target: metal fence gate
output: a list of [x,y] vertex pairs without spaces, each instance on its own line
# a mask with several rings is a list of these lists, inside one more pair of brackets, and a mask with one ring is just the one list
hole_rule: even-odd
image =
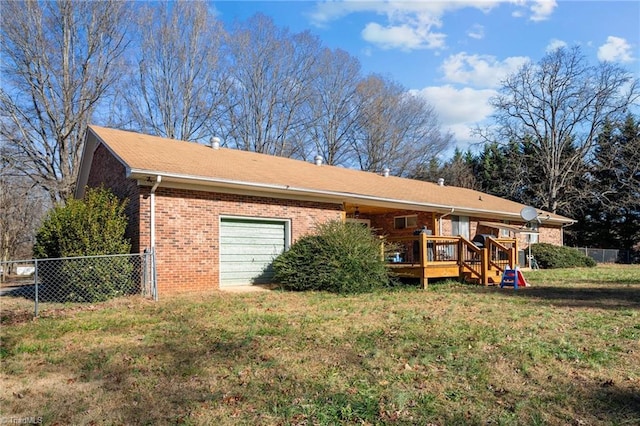
[[0,262],[0,302],[5,310],[10,304],[5,302],[11,299],[21,299],[34,302],[34,316],[38,315],[43,306],[74,303],[96,303],[123,296],[138,295],[157,300],[157,292],[155,266],[155,258],[152,252],[135,254],[38,259]]

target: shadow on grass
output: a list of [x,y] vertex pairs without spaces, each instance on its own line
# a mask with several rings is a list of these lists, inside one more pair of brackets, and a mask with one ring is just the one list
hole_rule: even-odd
[[[299,370],[274,355],[274,349],[287,350],[272,347],[269,336],[247,336],[189,323],[190,336],[201,336],[198,342],[187,342],[179,333],[162,342],[151,342],[135,347],[113,347],[105,354],[105,347],[71,355],[86,360],[79,374],[79,381],[98,383],[105,395],[124,394],[128,402],[110,408],[114,420],[121,420],[128,424],[304,424],[309,419],[319,419],[322,424],[375,422],[378,417],[378,400],[345,391],[336,393],[324,378],[301,379]],[[338,355],[332,360],[338,365],[358,362],[358,354],[346,352]],[[55,417],[47,420],[70,422],[77,419]],[[138,361],[149,359],[149,363],[141,366]]]
[[636,287],[627,286],[607,287],[583,287],[535,286],[516,289],[510,288],[501,288],[497,286],[495,287],[478,288],[479,291],[493,293],[498,292],[510,297],[544,301],[557,306],[584,308],[615,309],[640,309],[640,286]]
[[[85,300],[68,300],[69,296],[61,291],[59,286],[48,284],[38,284],[37,293],[37,299],[39,303],[96,303],[117,297],[106,293],[98,293],[98,295],[108,294],[103,299]],[[36,298],[36,284],[28,284],[2,288],[0,291],[0,297],[7,297],[20,298],[35,302]],[[133,285],[130,290],[124,295],[134,295],[140,293],[140,289]],[[95,292],[87,291],[87,298],[95,297]]]
[[594,387],[590,391],[591,395],[590,399],[594,402],[592,414],[604,420],[610,419],[612,414],[615,413],[615,418],[624,418],[637,421],[640,421],[640,393],[631,389],[626,389],[605,383]]
[[[384,386],[395,386],[393,377],[399,382],[413,377],[398,359],[400,373],[373,369],[368,363],[376,355],[386,359],[393,355],[394,337],[382,344],[376,328],[353,334],[349,340],[323,345],[315,342],[311,333],[306,339],[294,336],[296,330],[281,330],[290,326],[285,316],[277,317],[277,321],[267,322],[271,315],[266,313],[262,320],[256,318],[256,329],[221,325],[177,314],[147,328],[129,332],[99,328],[106,338],[89,347],[72,346],[65,350],[65,362],[45,362],[39,368],[39,376],[66,377],[67,385],[51,393],[45,423],[184,424],[364,424],[427,424],[486,424],[486,409],[476,401],[462,397],[456,412],[450,413],[443,408],[445,397],[423,387],[421,378],[417,383],[422,387],[414,389],[411,381],[398,386],[416,406],[407,403],[409,412],[402,418],[394,419],[393,392]],[[640,416],[640,398],[630,385],[606,382],[562,387],[577,394],[575,400],[584,401],[579,407],[590,420],[598,419],[606,424],[625,423]],[[19,401],[21,409],[32,411],[43,407],[27,405],[31,402],[26,398]],[[561,402],[550,407],[554,417],[562,414]],[[494,392],[483,387],[469,392],[489,395]],[[86,406],[104,406],[103,412],[92,413]],[[8,353],[20,342],[14,341],[7,344]],[[495,412],[509,414],[508,408],[494,408]],[[461,417],[468,413],[473,413],[473,421]],[[298,356],[289,357],[286,352],[299,352]],[[386,379],[390,382],[383,386],[375,384]],[[572,379],[564,377],[559,379],[568,384]],[[113,340],[108,339],[111,332],[116,334]]]
[[[365,368],[361,354],[352,346],[335,348],[326,360],[326,377],[308,375],[276,354],[269,336],[247,336],[190,324],[196,331],[189,334],[204,336],[198,344],[190,344],[177,335],[163,343],[153,342],[134,348],[112,348],[115,354],[129,354],[122,359],[156,359],[150,371],[140,371],[138,366],[125,362],[108,361],[103,348],[75,355],[92,361],[85,364],[83,380],[99,382],[106,396],[124,393],[128,402],[112,408],[112,418],[131,424],[206,424],[219,422],[226,424],[384,424],[401,422],[402,418],[393,418],[392,410],[386,410],[385,401],[391,396],[383,389],[370,385],[362,377],[350,388],[347,381],[337,385],[326,378],[339,368],[349,372]],[[640,396],[630,388],[620,387],[612,383],[592,383],[577,387],[569,386],[570,378],[563,378],[571,397],[584,402],[575,412],[578,416],[613,424],[624,424],[640,417]],[[464,402],[455,411],[438,411],[438,395],[417,391],[411,396],[416,403],[406,415],[423,423],[454,424],[465,418],[464,424],[485,424],[488,411],[471,400]],[[551,409],[556,416],[563,412],[557,406]],[[503,412],[499,410],[490,412],[494,416]],[[365,333],[363,339],[371,338]],[[51,420],[73,420],[57,418]]]

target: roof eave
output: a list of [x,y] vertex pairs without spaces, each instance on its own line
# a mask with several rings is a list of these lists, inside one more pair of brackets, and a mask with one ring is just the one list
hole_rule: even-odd
[[[163,177],[163,185],[171,182],[229,189],[251,190],[282,195],[286,194],[315,197],[328,202],[342,203],[346,202],[358,204],[369,203],[379,207],[424,211],[433,211],[441,213],[449,213],[453,211],[458,214],[476,215],[480,213],[488,216],[513,220],[521,220],[519,214],[501,211],[490,210],[412,201],[399,199],[385,198],[362,194],[314,189],[285,185],[269,184],[207,177],[170,173],[143,169],[127,168],[127,177],[144,181],[148,178],[160,175]],[[547,222],[561,224],[575,222],[572,220],[564,220],[560,218],[550,218]]]
[[414,209],[423,209],[427,208],[445,213],[451,210],[450,206],[427,203],[412,202],[407,200],[383,198],[362,194],[321,190],[283,185],[269,184],[187,175],[177,174],[139,169],[129,169],[127,176],[134,179],[145,180],[149,177],[159,175],[163,176],[163,183],[173,182],[180,183],[187,183],[211,187],[247,189],[276,194],[293,194],[318,197],[326,201],[332,201],[338,203],[348,202],[355,203],[362,202],[376,203],[382,207]]

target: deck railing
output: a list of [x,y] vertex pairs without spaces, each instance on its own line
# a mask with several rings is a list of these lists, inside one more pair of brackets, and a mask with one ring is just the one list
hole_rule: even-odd
[[484,267],[488,262],[488,251],[478,247],[470,241],[462,237],[461,236],[459,245],[460,269],[460,275],[463,276],[467,273],[471,279],[483,281],[483,279],[485,269]]
[[385,239],[391,246],[392,250],[386,250],[387,260],[392,263],[415,264],[413,265],[455,261],[458,261],[458,247],[460,237],[451,237],[433,236],[421,234],[417,236],[395,237],[389,237]]
[[445,277],[455,275],[459,277],[466,277],[486,285],[496,281],[497,277],[508,267],[514,267],[517,257],[517,243],[515,239],[507,238],[486,238],[485,247],[479,247],[463,237],[455,236],[437,236],[421,234],[420,235],[397,237],[386,237],[387,249],[382,250],[387,261],[394,270],[399,271],[404,275],[417,277],[426,285],[428,278]]

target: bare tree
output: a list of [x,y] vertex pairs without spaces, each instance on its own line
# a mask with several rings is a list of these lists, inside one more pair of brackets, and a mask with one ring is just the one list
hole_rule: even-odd
[[543,181],[530,189],[534,191],[533,197],[539,201],[541,207],[553,212],[567,210],[577,193],[573,183],[582,172],[585,160],[591,153],[595,139],[607,119],[616,121],[638,97],[638,82],[629,72],[612,63],[600,63],[594,66],[589,65],[578,47],[569,49],[561,48],[545,56],[538,64],[528,63],[504,82],[499,95],[492,99],[491,103],[495,110],[493,117],[497,126],[497,132],[484,134],[487,141],[528,141],[530,149],[528,162],[538,164]]
[[315,149],[314,155],[321,155],[325,163],[333,165],[346,164],[352,153],[349,144],[349,134],[357,123],[359,110],[356,97],[358,84],[361,79],[359,61],[344,51],[324,48],[318,56],[316,78],[311,86],[312,93],[309,99],[309,118],[308,131],[313,142],[309,145],[309,149]]
[[427,163],[429,159],[445,149],[451,143],[452,135],[441,131],[437,115],[433,107],[423,99],[405,91],[403,87],[387,79],[373,75],[361,81],[357,88],[358,122],[350,136],[351,147],[358,164],[362,170],[379,172],[388,167],[394,175],[407,175],[415,170],[419,165]]
[[230,92],[225,137],[230,145],[240,149],[282,156],[303,156],[304,131],[309,117],[301,113],[308,99],[310,92],[307,87],[314,78],[316,56],[320,50],[318,39],[306,32],[292,35],[288,30],[277,28],[271,19],[263,15],[257,15],[236,27],[229,36],[229,47],[231,59],[231,76],[233,86]]
[[69,0],[38,2],[29,0],[22,2],[3,2],[1,18],[0,45],[2,50],[4,83],[0,93],[0,137],[17,148],[16,156],[10,159],[15,167],[29,175],[35,184],[45,189],[53,200],[63,200],[71,195],[76,180],[86,128],[100,101],[105,99],[112,84],[118,78],[117,63],[127,45],[124,34],[126,11],[124,3],[116,1],[76,2]]
[[220,55],[224,31],[222,26],[210,12],[207,4],[202,1],[181,1],[141,6],[137,21],[139,43],[135,53],[136,68],[135,75],[125,87],[122,96],[126,103],[125,113],[129,122],[125,121],[124,125],[144,132],[174,139],[193,141],[203,141],[212,135],[210,125],[219,119],[221,102],[228,89],[228,79],[224,76]]
[[[18,258],[26,259],[31,257],[31,247],[34,240],[35,231],[49,204],[45,194],[40,188],[34,187],[27,177],[16,172],[7,161],[0,161],[0,261],[14,260]],[[7,147],[1,147],[0,152],[8,159]]]

